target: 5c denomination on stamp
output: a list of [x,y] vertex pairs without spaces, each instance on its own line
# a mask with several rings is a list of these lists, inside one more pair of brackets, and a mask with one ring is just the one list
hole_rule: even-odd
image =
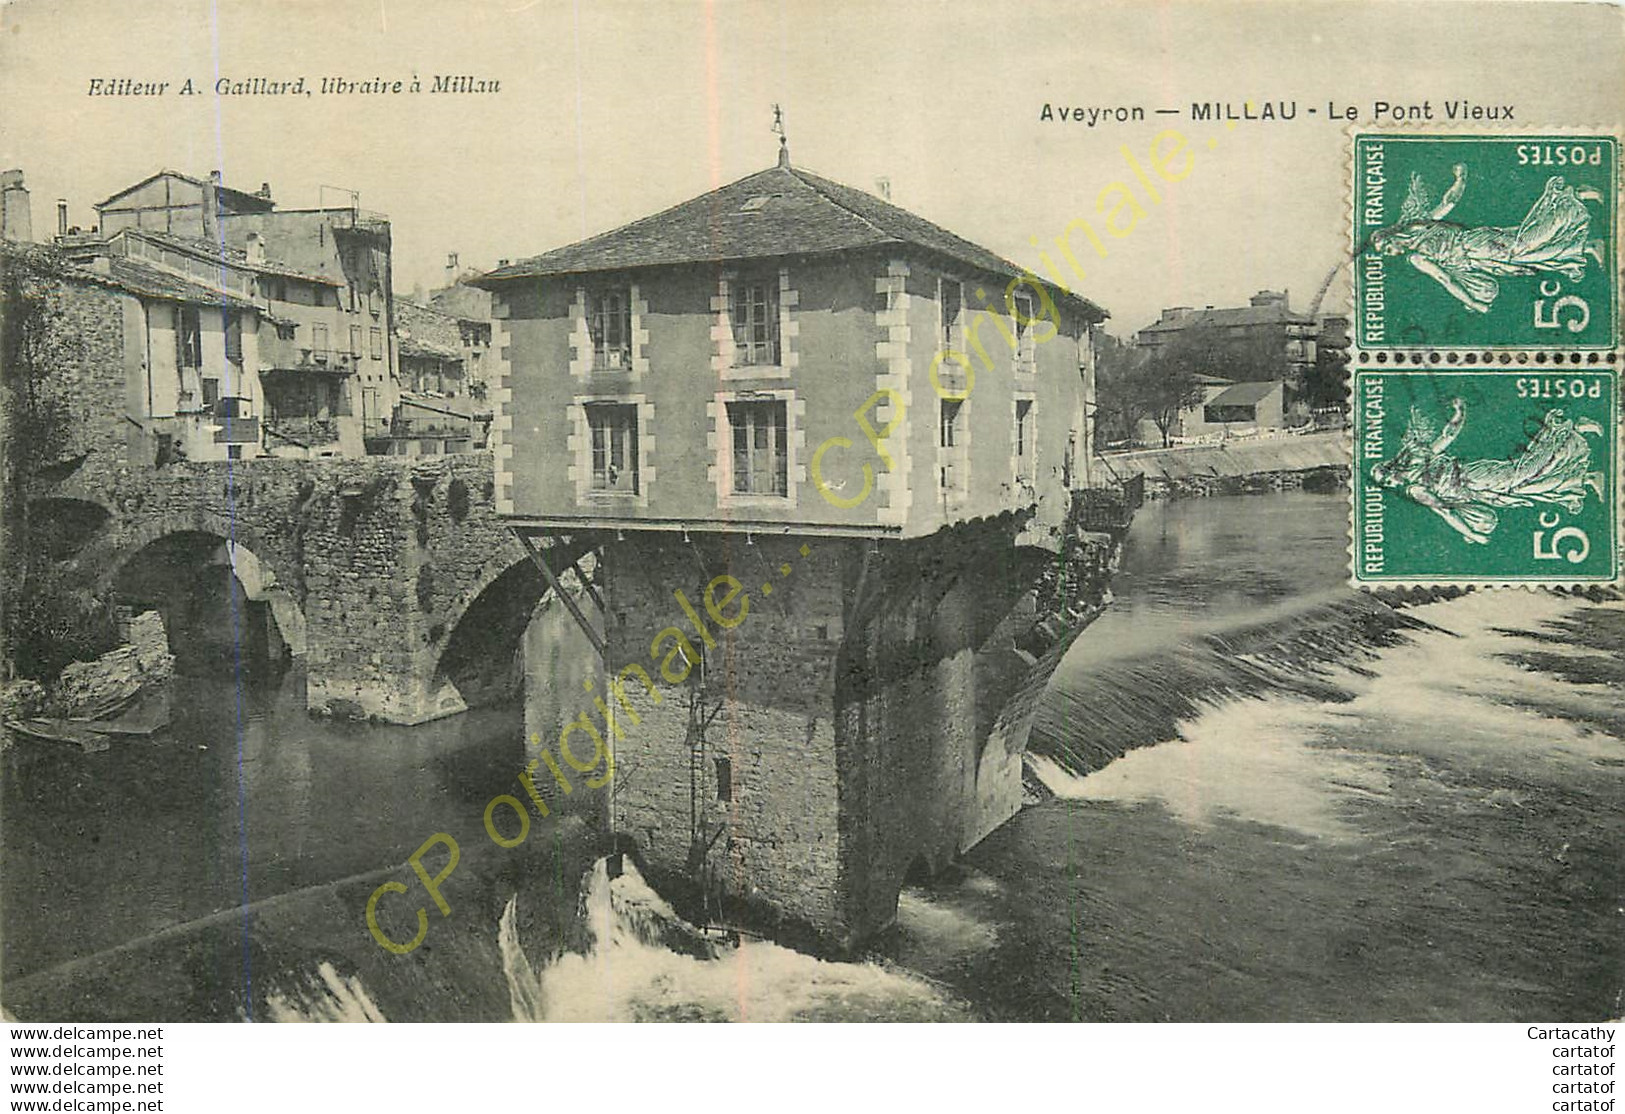
[[1423,134],[1357,134],[1354,139],[1353,238],[1357,346],[1371,349],[1603,349],[1618,344],[1618,140],[1611,135],[1459,135]]
[[1354,373],[1353,576],[1355,585],[1428,584],[1476,585],[1609,583],[1619,579],[1618,374],[1614,369],[1562,372],[1359,370]]

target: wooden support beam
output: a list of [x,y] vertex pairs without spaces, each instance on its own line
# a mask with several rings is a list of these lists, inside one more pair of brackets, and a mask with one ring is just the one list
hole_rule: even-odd
[[593,645],[602,660],[607,657],[607,646],[603,637],[588,619],[572,596],[564,590],[543,554],[524,531],[516,527],[509,528],[524,548],[527,554],[542,572],[551,590],[564,604],[582,631]]
[[607,614],[604,600],[590,580],[582,571],[579,564],[579,559],[571,563],[570,568],[576,572],[579,581],[599,610],[601,614]]

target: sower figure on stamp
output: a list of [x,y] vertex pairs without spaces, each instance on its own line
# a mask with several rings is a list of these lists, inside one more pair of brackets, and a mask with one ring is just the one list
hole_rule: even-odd
[[1603,436],[1602,428],[1588,419],[1570,421],[1561,409],[1551,409],[1543,416],[1541,428],[1522,452],[1510,460],[1461,461],[1445,452],[1465,425],[1466,407],[1460,398],[1453,400],[1453,415],[1442,431],[1437,431],[1432,421],[1414,407],[1399,452],[1391,459],[1372,466],[1371,480],[1388,487],[1401,489],[1411,500],[1434,511],[1469,543],[1486,545],[1499,520],[1494,508],[1531,506],[1536,502],[1556,504],[1573,514],[1582,510],[1587,487],[1604,499],[1603,472],[1591,470],[1591,449],[1584,435]]
[[1562,176],[1550,176],[1541,195],[1518,227],[1469,227],[1445,221],[1466,189],[1466,167],[1454,166],[1454,181],[1437,206],[1433,205],[1420,174],[1413,173],[1398,222],[1371,234],[1370,249],[1388,256],[1405,255],[1413,266],[1433,279],[1471,311],[1485,314],[1500,292],[1497,276],[1533,275],[1538,272],[1556,272],[1573,281],[1583,279],[1588,255],[1601,267],[1604,262],[1602,241],[1590,238],[1591,215],[1583,202],[1602,202],[1602,194],[1592,187],[1569,187]]

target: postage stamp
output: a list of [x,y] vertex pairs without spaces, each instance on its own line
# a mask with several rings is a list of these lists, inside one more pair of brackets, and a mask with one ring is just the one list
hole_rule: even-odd
[[1366,368],[1354,371],[1353,578],[1355,584],[1569,584],[1614,582],[1620,576],[1620,522],[1617,484],[1619,423],[1618,373],[1615,369],[1557,372],[1374,370]]
[[1603,349],[1618,344],[1618,140],[1607,134],[1498,135],[1359,134],[1354,137],[1352,226],[1357,346],[1372,349]]

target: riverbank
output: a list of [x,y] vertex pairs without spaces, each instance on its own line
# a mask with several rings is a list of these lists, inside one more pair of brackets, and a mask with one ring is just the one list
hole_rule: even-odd
[[[1616,899],[1625,885],[1625,671],[1625,602],[1523,590],[1382,600],[1345,589],[1346,498],[1297,494],[1153,503],[1135,517],[1109,607],[1065,657],[1044,699],[1031,750],[1051,762],[1046,802],[1028,807],[932,884],[904,889],[895,926],[857,963],[830,962],[750,939],[706,957],[673,945],[670,907],[635,876],[599,873],[601,847],[578,822],[535,821],[523,847],[498,849],[481,830],[481,808],[512,777],[525,748],[518,709],[483,709],[418,729],[310,719],[296,693],[252,694],[239,712],[230,687],[191,686],[180,704],[174,745],[127,747],[90,757],[65,747],[6,755],[5,1007],[24,1020],[498,1020],[502,1019],[1495,1020],[1616,1017],[1625,975]],[[454,834],[464,855],[423,945],[405,957],[384,952],[365,929],[364,905],[382,879],[401,879],[412,892],[385,895],[391,930],[408,937],[422,891],[400,862],[437,829]],[[546,653],[529,658],[561,698],[579,690],[580,632],[555,613]]]
[[1309,434],[1144,450],[1112,454],[1102,458],[1108,472],[1121,479],[1144,475],[1149,498],[1205,497],[1296,490],[1323,492],[1347,486],[1350,456],[1345,431],[1329,431]]

